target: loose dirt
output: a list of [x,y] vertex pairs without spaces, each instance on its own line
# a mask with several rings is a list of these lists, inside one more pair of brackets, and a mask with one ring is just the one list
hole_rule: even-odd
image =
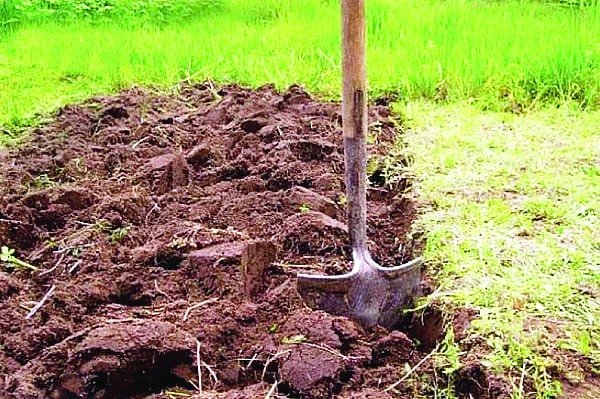
[[[350,268],[344,204],[343,160],[340,105],[315,101],[295,85],[281,95],[268,85],[253,92],[233,85],[216,89],[207,85],[182,85],[176,94],[162,94],[135,88],[113,97],[98,97],[62,108],[49,123],[33,130],[27,143],[3,154],[0,169],[0,243],[16,250],[15,256],[39,267],[38,271],[4,268],[0,273],[0,396],[16,398],[133,398],[210,397],[245,398],[285,395],[296,397],[389,398],[384,389],[397,381],[434,348],[443,335],[442,315],[430,312],[391,332],[377,328],[367,331],[350,320],[305,308],[294,286],[297,271],[336,274]],[[386,184],[384,162],[369,163],[368,220],[371,251],[381,265],[397,265],[418,256],[420,240],[409,232],[417,209],[407,190],[411,181],[402,178]],[[369,151],[374,160],[383,159],[401,136],[400,127],[384,104],[370,107]],[[503,398],[508,391],[481,369],[466,371],[461,397]],[[425,396],[434,384],[434,369],[430,358],[419,369],[422,378],[397,385],[393,397]],[[456,328],[464,332],[472,315],[459,315]],[[25,316],[52,289],[51,294],[29,320]]]

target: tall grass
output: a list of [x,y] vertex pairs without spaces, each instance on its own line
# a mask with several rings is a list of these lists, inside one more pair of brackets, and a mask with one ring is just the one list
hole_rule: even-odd
[[1,0],[0,5],[0,28],[9,28],[22,25],[29,25],[51,22],[68,22],[86,20],[94,22],[105,20],[122,22],[134,20],[138,23],[142,21],[156,23],[170,23],[177,22],[197,14],[219,8],[224,4],[224,0],[193,0],[189,1],[175,0],[72,0]]
[[[4,29],[0,30],[0,125],[16,124],[24,117],[94,93],[111,91],[134,84],[170,85],[187,78],[198,80],[210,78],[220,82],[234,81],[255,86],[269,81],[281,87],[298,82],[325,96],[338,98],[340,84],[340,13],[338,0],[171,0],[76,0],[0,0],[0,21]],[[462,0],[368,0],[369,79],[372,95],[392,91],[407,99],[426,98],[439,100],[472,99],[492,108],[520,109],[556,101],[573,100],[586,107],[598,107],[600,103],[600,6],[566,7],[533,2]]]

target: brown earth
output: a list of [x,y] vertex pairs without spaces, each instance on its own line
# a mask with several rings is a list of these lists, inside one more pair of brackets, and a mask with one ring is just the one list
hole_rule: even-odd
[[[135,398],[204,397],[250,398],[281,395],[293,397],[390,398],[384,389],[400,379],[435,347],[443,333],[443,316],[433,310],[415,316],[412,323],[390,332],[379,328],[365,330],[350,320],[305,308],[295,289],[294,275],[300,270],[333,274],[348,270],[349,260],[344,204],[343,160],[339,104],[315,102],[297,86],[280,95],[270,85],[254,91],[230,85],[215,91],[210,84],[194,86],[182,85],[176,95],[157,94],[145,89],[131,89],[113,97],[99,97],[61,109],[50,122],[32,131],[27,143],[0,156],[0,243],[16,250],[15,255],[41,268],[37,271],[4,268],[0,275],[0,398]],[[409,232],[416,213],[415,203],[406,193],[411,181],[385,184],[385,170],[370,166],[368,225],[372,254],[382,265],[397,265],[418,256],[420,241]],[[508,398],[509,387],[476,362],[454,380],[461,398]],[[370,107],[370,154],[384,157],[400,134],[385,104]],[[431,359],[425,360],[418,372],[422,376],[397,385],[393,397],[426,396],[439,382]],[[464,333],[475,313],[463,312],[453,317],[457,334]],[[50,291],[46,301],[28,320],[25,315]]]

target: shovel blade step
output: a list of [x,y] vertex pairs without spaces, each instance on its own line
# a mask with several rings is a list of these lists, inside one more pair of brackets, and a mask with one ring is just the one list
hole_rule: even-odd
[[404,319],[405,314],[403,310],[412,305],[415,298],[421,295],[421,260],[418,259],[402,266],[388,269],[380,267],[376,269],[358,268],[352,272],[341,276],[318,276],[299,274],[297,280],[297,287],[306,304],[312,308],[322,310],[332,314],[344,316],[352,319],[367,327],[378,325],[388,328],[392,328]]

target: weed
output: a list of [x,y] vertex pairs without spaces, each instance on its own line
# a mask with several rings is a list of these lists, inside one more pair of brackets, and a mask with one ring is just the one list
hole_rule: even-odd
[[114,226],[108,221],[103,219],[99,219],[92,225],[90,225],[92,229],[96,230],[96,231],[109,234],[109,238],[111,242],[117,242],[122,240],[129,232],[132,226]]
[[345,207],[347,204],[347,199],[345,194],[343,193],[341,193],[338,195],[337,202],[341,207]]
[[122,227],[116,228],[111,231],[110,238],[111,241],[116,242],[120,241],[127,235],[131,228],[132,227],[128,226],[126,227]]
[[13,255],[15,250],[7,247],[3,245],[0,250],[0,261],[4,262],[4,263],[13,267],[19,268],[30,269],[36,271],[38,270],[38,268],[30,264],[19,259]]
[[460,359],[461,353],[460,349],[454,339],[454,332],[452,328],[448,328],[443,340],[441,343],[439,351],[436,354],[436,358],[438,367],[441,367],[442,371],[445,375],[451,376],[463,366]]
[[187,391],[178,389],[172,389],[164,392],[164,393],[168,398],[169,399],[192,398],[195,396],[195,395]]
[[306,213],[310,212],[311,209],[309,205],[307,204],[300,204],[298,207],[299,211],[302,213]]
[[301,335],[297,335],[290,337],[285,337],[281,338],[281,343],[284,344],[297,344],[309,342],[309,341],[305,336],[300,334]]
[[269,333],[276,333],[279,329],[279,324],[275,323],[272,323],[269,327]]
[[91,225],[92,229],[97,231],[100,232],[111,232],[112,228],[112,226],[110,222],[104,219],[99,219],[98,221],[97,219],[93,225]]
[[30,187],[37,189],[49,188],[55,186],[57,183],[52,180],[48,175],[49,174],[41,174],[37,176],[29,183]]
[[54,249],[58,247],[59,245],[59,243],[52,238],[50,238],[44,241],[44,245],[46,246],[50,249]]

